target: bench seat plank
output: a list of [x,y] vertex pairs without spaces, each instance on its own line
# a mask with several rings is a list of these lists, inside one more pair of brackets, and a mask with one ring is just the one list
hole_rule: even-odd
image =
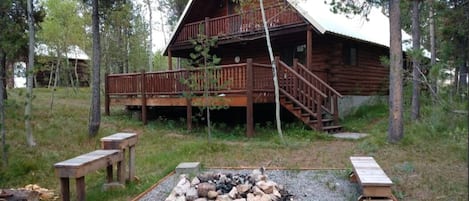
[[97,170],[107,166],[112,165],[118,162],[123,160],[123,153],[119,150],[97,150],[92,152],[78,156],[74,158],[57,163],[54,166],[56,170],[56,174],[60,177],[77,178],[84,176],[89,172]]
[[132,147],[132,146],[136,145],[138,138],[137,140],[137,135],[134,133],[117,133],[115,134],[101,138],[102,145],[103,149],[124,149],[128,147]]
[[381,168],[372,157],[350,157],[350,159],[352,163],[354,171],[358,178],[361,185],[364,186],[392,186],[393,183]]

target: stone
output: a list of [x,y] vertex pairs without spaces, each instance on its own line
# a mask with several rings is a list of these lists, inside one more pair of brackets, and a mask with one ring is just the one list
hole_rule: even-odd
[[176,193],[173,191],[172,191],[169,196],[164,200],[167,201],[175,201],[177,197],[176,198]]
[[189,180],[186,177],[182,177],[181,179],[176,186],[173,191],[175,192],[177,196],[185,195],[185,194],[190,188],[191,187],[190,184]]
[[196,200],[199,196],[198,195],[197,189],[194,187],[190,187],[188,191],[186,193],[186,197],[187,201],[192,201]]
[[232,201],[247,201],[246,198],[239,198],[234,200]]
[[186,201],[186,197],[183,195],[184,196],[179,196],[174,200],[177,201]]
[[237,189],[239,194],[244,194],[250,190],[252,186],[251,184],[240,184],[236,186]]
[[198,177],[194,177],[191,182],[191,185],[194,186],[195,186],[201,183],[200,179]]
[[204,182],[205,183],[201,183],[197,185],[197,191],[199,196],[202,197],[206,197],[208,196],[208,192],[210,191],[214,191],[216,190],[216,186],[215,185],[210,183]]
[[237,197],[238,193],[238,191],[236,187],[233,187],[228,194],[228,195],[231,199],[235,199]]
[[209,190],[206,197],[209,199],[216,199],[219,194],[218,192],[211,190],[210,192]]
[[178,165],[175,170],[176,174],[191,174],[195,175],[199,173],[200,171],[200,162],[183,162]]
[[246,197],[246,201],[255,201],[255,195],[252,193],[248,193]]
[[265,194],[260,197],[260,201],[271,201],[271,196],[269,194]]
[[275,188],[276,184],[275,182],[268,180],[270,181],[260,181],[256,183],[256,186],[260,188],[263,192],[269,194],[273,193],[273,189]]
[[252,189],[253,194],[257,196],[257,195],[261,195],[265,194],[258,186],[254,186]]
[[227,195],[221,195],[217,196],[215,201],[232,201],[232,199]]
[[193,201],[208,201],[208,199],[206,198],[197,198],[197,199]]
[[279,189],[278,191],[276,187],[275,189],[274,187],[273,192],[274,193],[270,194],[278,198],[281,198],[282,195],[281,194],[279,191]]

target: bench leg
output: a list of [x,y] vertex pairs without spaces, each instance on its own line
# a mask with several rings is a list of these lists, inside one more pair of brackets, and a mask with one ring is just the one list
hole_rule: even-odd
[[118,182],[122,184],[125,184],[126,175],[125,174],[125,163],[124,161],[121,161],[117,162],[117,174]]
[[130,146],[129,149],[129,160],[128,164],[129,168],[129,181],[133,181],[135,177],[135,146]]
[[70,201],[70,191],[69,187],[70,185],[69,178],[64,177],[62,178],[61,176],[60,181],[61,192],[62,200],[65,201]]
[[83,175],[82,177],[76,178],[76,184],[77,200],[80,201],[85,201],[86,197],[85,188],[85,178]]
[[109,183],[113,182],[113,167],[112,165],[108,165],[106,169],[107,171],[107,183]]

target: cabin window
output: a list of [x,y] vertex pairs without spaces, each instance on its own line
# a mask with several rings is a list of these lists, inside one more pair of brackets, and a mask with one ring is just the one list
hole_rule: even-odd
[[293,65],[293,59],[298,59],[298,62],[305,65],[306,57],[306,47],[307,46],[304,44],[299,45],[286,47],[281,50],[281,54],[280,56],[282,61],[291,66]]
[[344,46],[344,50],[343,54],[344,58],[344,63],[345,65],[356,66],[358,65],[358,51],[356,47],[354,46]]

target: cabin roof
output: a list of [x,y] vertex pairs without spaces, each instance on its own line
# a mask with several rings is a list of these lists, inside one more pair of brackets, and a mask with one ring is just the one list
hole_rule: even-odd
[[[389,19],[377,8],[373,7],[367,19],[358,15],[354,16],[347,16],[344,14],[336,14],[331,11],[329,4],[323,3],[327,0],[322,1],[320,0],[287,0],[312,26],[322,34],[328,33],[364,42],[366,42],[382,46],[389,47],[389,40],[390,36],[389,29]],[[170,41],[166,46],[164,53],[167,51],[172,41],[174,41],[177,33],[182,27],[182,23],[194,5],[195,0],[189,0],[177,24],[176,28],[172,33]],[[403,50],[407,50],[411,48],[411,36],[404,31],[402,31]],[[427,56],[428,52],[424,54]]]
[[[64,56],[69,59],[88,60],[90,60],[89,56],[79,47],[75,45],[71,45],[67,50],[69,50],[67,52]],[[42,56],[50,56],[55,57],[57,56],[57,52],[56,54],[55,50],[44,44],[39,44],[35,49],[36,54]]]

